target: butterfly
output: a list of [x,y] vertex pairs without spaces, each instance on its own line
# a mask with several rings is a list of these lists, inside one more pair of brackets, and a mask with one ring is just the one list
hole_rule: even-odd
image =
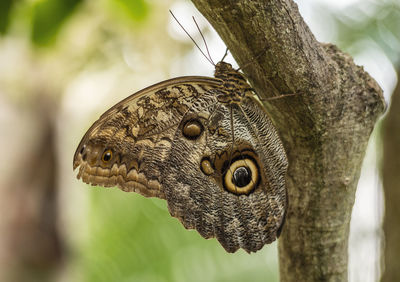
[[110,187],[116,186],[126,192],[136,192],[144,196],[166,199],[170,214],[179,219],[186,228],[195,229],[205,238],[216,238],[229,253],[242,248],[248,252],[255,252],[278,237],[284,221],[287,205],[285,178],[288,162],[282,143],[270,119],[241,73],[233,69],[231,65],[221,61],[215,65],[215,77],[192,76],[180,77],[161,82],[139,91],[118,103],[107,111],[91,126],[82,139],[74,155],[73,168],[80,168],[77,177],[89,184]]
[[[215,67],[214,77],[194,76],[177,77],[153,85],[135,93],[110,108],[90,127],[80,142],[74,155],[73,169],[79,168],[77,178],[89,184],[107,187],[117,187],[126,192],[136,192],[146,197],[157,197],[166,200],[170,214],[179,219],[186,229],[196,229],[203,238],[216,238],[227,252],[234,252],[241,248],[248,252],[255,252],[278,238],[283,226],[288,204],[285,180],[288,163],[282,143],[274,126],[253,90],[241,73],[222,60],[215,65],[210,57],[205,56]],[[199,49],[204,54],[192,38],[181,25]]]

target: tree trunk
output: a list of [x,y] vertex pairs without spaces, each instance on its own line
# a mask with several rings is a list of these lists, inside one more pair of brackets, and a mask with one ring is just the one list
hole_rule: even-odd
[[[400,165],[400,161],[398,153],[400,152],[400,82],[398,81],[396,88],[392,95],[390,108],[384,122],[383,143],[383,166],[382,170],[383,176],[383,185],[385,197],[385,216],[383,226],[385,237],[384,260],[384,270],[382,278],[382,282],[400,281],[400,265],[399,261],[400,255],[400,227],[399,223],[400,213],[400,207],[398,203],[400,196],[400,176],[399,171]],[[400,73],[398,69],[398,79]]]
[[285,226],[279,240],[280,271],[281,281],[347,281],[349,223],[361,166],[369,137],[378,116],[383,112],[385,105],[380,87],[361,67],[355,65],[351,57],[333,45],[318,43],[300,15],[296,4],[290,0],[251,1],[247,0],[234,1],[230,0],[192,0],[200,12],[208,19],[224,41],[261,99],[288,93],[295,93],[299,95],[270,101],[265,105],[281,136],[289,159],[289,167],[287,177],[287,187],[289,198],[289,207]]

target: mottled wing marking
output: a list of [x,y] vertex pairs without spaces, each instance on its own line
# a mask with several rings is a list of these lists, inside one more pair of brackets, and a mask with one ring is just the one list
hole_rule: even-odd
[[[205,238],[211,238],[215,237],[228,252],[235,252],[239,247],[251,253],[262,248],[265,244],[273,242],[277,236],[277,231],[284,217],[284,212],[286,208],[286,196],[284,184],[284,177],[287,166],[287,162],[282,144],[276,141],[277,135],[276,130],[269,130],[272,124],[259,104],[254,98],[247,97],[239,104],[234,104],[232,116],[230,116],[230,104],[223,104],[219,103],[209,112],[208,125],[218,129],[210,131],[206,130],[203,136],[194,142],[183,138],[178,130],[172,143],[170,158],[170,165],[166,167],[164,180],[165,186],[165,194],[171,215],[180,219],[184,226],[189,229],[195,229]],[[242,146],[252,147],[260,159],[259,164],[263,174],[260,186],[251,194],[238,196],[224,190],[218,177],[209,176],[203,173],[199,173],[199,160],[205,155],[210,154],[210,159],[227,158],[230,150]],[[203,95],[187,114],[198,112],[204,112],[204,105],[213,103],[216,97],[209,95]],[[220,134],[218,128],[223,128],[225,132],[229,132],[232,117],[236,139],[232,147],[232,134]]]
[[[136,93],[114,106],[100,117],[86,133],[76,151],[74,158],[74,168],[79,167],[78,178],[82,178],[85,183],[110,187],[116,186],[125,191],[134,191],[148,197],[154,197],[166,198],[161,183],[161,171],[171,148],[171,142],[181,118],[204,91],[209,91],[221,83],[217,80],[212,78],[194,77],[183,77],[178,79],[169,80],[152,86]],[[112,160],[106,164],[100,159],[105,149],[111,149],[113,153]]]
[[[186,228],[195,229],[205,238],[215,237],[228,252],[235,252],[239,247],[249,252],[254,252],[262,248],[265,244],[273,242],[277,237],[284,218],[287,205],[287,199],[284,179],[287,167],[287,159],[281,142],[277,133],[265,111],[253,97],[250,86],[246,82],[243,77],[231,68],[219,72],[217,65],[216,77],[223,80],[223,86],[215,89],[199,98],[187,114],[203,113],[208,111],[207,129],[202,136],[194,141],[184,138],[179,130],[175,133],[169,158],[170,165],[166,167],[164,174],[165,193],[170,213],[179,219]],[[244,146],[253,150],[261,173],[261,180],[256,189],[247,195],[236,195],[225,190],[221,184],[221,171],[218,175],[219,159],[229,159],[233,152]],[[200,167],[200,160],[205,157],[214,164],[216,173],[203,173]],[[213,109],[207,110],[210,104],[215,105]]]

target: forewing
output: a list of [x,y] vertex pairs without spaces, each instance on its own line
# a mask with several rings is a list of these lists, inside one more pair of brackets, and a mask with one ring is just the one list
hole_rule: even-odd
[[134,191],[148,197],[153,197],[165,198],[162,182],[161,171],[165,169],[173,138],[182,118],[200,96],[219,85],[219,80],[205,77],[181,77],[162,82],[137,92],[114,106],[102,115],[89,129],[84,136],[75,153],[73,163],[74,170],[79,167],[78,178],[82,178],[85,183],[107,187],[117,186],[124,191]]

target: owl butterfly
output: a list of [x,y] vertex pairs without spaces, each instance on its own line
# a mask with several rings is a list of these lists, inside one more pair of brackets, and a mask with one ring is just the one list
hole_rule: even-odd
[[126,98],[108,110],[91,126],[82,139],[74,155],[73,168],[80,168],[77,177],[89,184],[110,187],[116,186],[127,192],[136,192],[146,197],[158,197],[166,200],[170,214],[180,220],[186,229],[196,229],[205,239],[216,237],[227,252],[234,252],[241,248],[249,252],[255,252],[278,237],[283,224],[287,207],[287,198],[285,186],[285,176],[288,164],[284,149],[276,130],[264,109],[255,98],[251,87],[242,75],[229,64],[222,61],[215,65],[215,78],[199,76],[185,76],[164,81],[146,88]]

